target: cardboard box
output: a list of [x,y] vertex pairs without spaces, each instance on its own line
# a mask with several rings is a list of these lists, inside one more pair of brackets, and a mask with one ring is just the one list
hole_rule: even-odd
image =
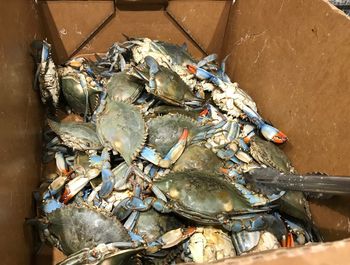
[[[113,42],[125,40],[121,33],[131,36],[147,37],[181,44],[187,42],[189,49],[196,57],[215,52],[222,57],[230,54],[227,64],[229,76],[240,84],[255,100],[262,114],[288,134],[290,140],[284,149],[300,172],[319,171],[337,175],[349,175],[350,131],[349,115],[350,95],[350,76],[347,71],[350,67],[350,23],[348,17],[325,0],[241,0],[235,1],[207,0],[140,1],[129,3],[125,0],[117,7],[110,0],[82,1],[47,1],[18,0],[0,2],[0,59],[1,101],[0,108],[1,137],[0,162],[2,181],[0,186],[1,204],[1,249],[2,264],[53,264],[63,258],[56,252],[43,248],[39,259],[32,257],[32,237],[29,229],[23,225],[25,217],[33,216],[31,192],[38,186],[42,167],[40,160],[43,111],[36,92],[32,90],[33,64],[29,51],[31,40],[47,37],[54,45],[56,62],[62,62],[74,54],[106,51]],[[324,264],[350,264],[350,241],[345,240],[288,250],[284,249],[223,261],[215,264],[294,264],[303,265]],[[312,208],[314,218],[327,241],[339,240],[350,236],[350,206],[346,197],[337,197],[328,201],[313,201]]]

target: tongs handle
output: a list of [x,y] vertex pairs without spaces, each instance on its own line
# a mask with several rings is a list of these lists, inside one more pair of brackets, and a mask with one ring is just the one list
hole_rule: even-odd
[[282,190],[290,190],[308,192],[314,193],[341,194],[350,194],[350,176],[331,176],[314,173],[305,175],[299,175],[287,173],[287,174],[278,172],[277,170],[270,168],[259,168],[249,171],[246,175],[246,179],[250,182],[262,184],[278,188]]

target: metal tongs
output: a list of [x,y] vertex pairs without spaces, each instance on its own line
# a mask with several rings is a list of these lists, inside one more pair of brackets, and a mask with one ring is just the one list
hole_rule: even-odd
[[350,194],[350,176],[331,176],[318,173],[313,173],[304,175],[298,174],[285,173],[281,173],[273,168],[258,168],[251,170],[245,174],[247,181],[256,184],[262,184],[270,187],[274,187],[283,190],[289,190],[306,192],[313,193],[317,193],[337,195],[345,195]]

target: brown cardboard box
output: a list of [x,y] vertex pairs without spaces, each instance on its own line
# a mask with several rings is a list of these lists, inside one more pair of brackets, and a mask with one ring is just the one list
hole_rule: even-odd
[[[350,149],[350,126],[348,110],[350,103],[350,76],[347,71],[350,67],[350,21],[344,14],[323,0],[240,0],[236,1],[214,0],[170,0],[165,9],[161,0],[139,1],[129,4],[127,0],[115,10],[114,1],[105,0],[87,1],[54,1],[15,0],[0,2],[0,59],[1,101],[0,108],[1,135],[0,162],[2,181],[0,186],[1,204],[0,228],[1,242],[1,264],[53,264],[61,259],[62,255],[47,248],[41,250],[39,259],[33,259],[31,247],[32,243],[30,230],[23,224],[25,218],[33,215],[31,193],[38,185],[41,171],[40,157],[41,143],[42,108],[36,93],[32,88],[33,66],[29,51],[31,40],[46,37],[53,43],[57,62],[62,62],[73,54],[105,51],[114,41],[125,40],[121,33],[131,36],[143,36],[178,43],[187,42],[190,50],[197,57],[214,52],[223,57],[230,54],[227,66],[229,75],[255,99],[262,114],[288,134],[290,140],[284,149],[291,158],[297,169],[302,172],[321,171],[338,175],[348,175],[350,171],[348,156]],[[284,249],[219,262],[216,264],[290,264],[307,265],[350,264],[350,241],[345,240],[288,250]],[[327,202],[315,201],[312,205],[314,217],[326,239],[330,241],[343,239],[350,235],[350,206],[346,197],[339,197]]]

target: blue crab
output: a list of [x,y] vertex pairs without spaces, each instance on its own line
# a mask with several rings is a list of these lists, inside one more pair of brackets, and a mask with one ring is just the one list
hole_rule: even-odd
[[65,145],[75,150],[81,151],[96,150],[102,150],[102,145],[96,133],[96,128],[93,124],[89,123],[73,122],[57,122],[49,119],[48,122],[49,127],[59,136]]
[[92,115],[97,106],[101,89],[99,84],[95,81],[93,77],[89,76],[86,71],[81,71],[77,70],[70,66],[66,66],[59,69],[60,82],[62,89],[63,96],[74,113],[80,114],[84,114],[86,120],[88,115]]
[[58,74],[56,66],[53,61],[51,51],[51,45],[44,40],[42,41],[37,41],[33,42],[32,47],[36,50],[38,58],[37,72],[36,73],[34,83],[34,88],[39,84],[41,99],[44,104],[53,104],[54,107],[57,107],[59,101],[60,89]]
[[162,198],[147,197],[143,202],[140,200],[129,200],[125,205],[132,209],[146,210],[153,206],[158,211],[165,213],[173,212],[188,219],[204,225],[219,225],[231,232],[250,231],[254,231],[266,229],[271,223],[276,222],[276,218],[267,212],[271,210],[267,205],[256,207],[251,206],[247,200],[241,196],[236,187],[224,179],[223,175],[201,171],[187,171],[171,173],[162,178],[152,182],[148,176],[144,174],[134,167],[133,172],[138,176],[151,183],[152,188],[155,187],[165,194],[166,199]]
[[160,65],[157,62],[154,58],[150,56],[145,56],[145,65],[141,65],[134,68],[135,72],[136,72],[135,76],[139,77],[147,82],[146,88],[148,92],[153,94],[163,100],[169,104],[173,105],[182,106],[188,105],[189,106],[202,106],[203,99],[196,97],[189,86],[184,82],[178,74],[170,69]]
[[107,84],[107,97],[112,100],[117,101],[121,101],[125,102],[132,103],[138,98],[143,90],[144,86],[139,79],[135,77],[124,72],[119,72],[112,75]]

